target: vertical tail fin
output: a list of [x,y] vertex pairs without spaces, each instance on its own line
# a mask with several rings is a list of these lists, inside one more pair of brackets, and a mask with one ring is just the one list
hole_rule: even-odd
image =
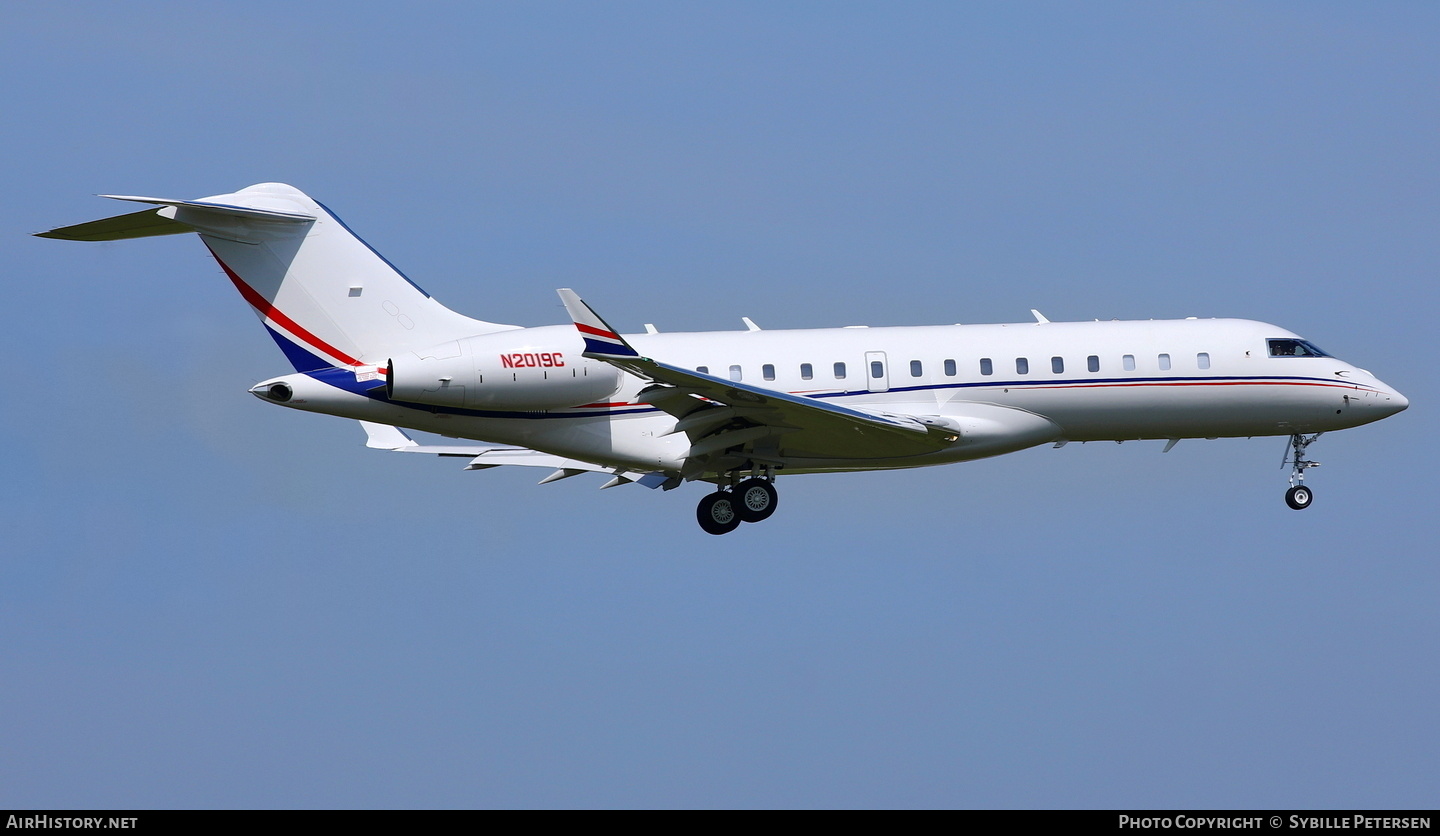
[[125,196],[108,196],[123,200],[160,205],[160,209],[54,230],[42,236],[77,240],[112,240],[193,230],[197,232],[237,288],[299,372],[335,366],[384,365],[385,358],[402,349],[422,349],[441,342],[515,327],[471,319],[442,306],[355,234],[328,209],[292,186],[267,182],[235,192],[191,201]]

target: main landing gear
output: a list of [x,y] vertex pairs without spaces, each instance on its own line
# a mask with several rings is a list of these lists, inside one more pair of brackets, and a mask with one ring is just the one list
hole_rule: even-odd
[[738,528],[741,522],[760,522],[772,515],[778,505],[778,494],[773,484],[773,473],[765,478],[751,477],[728,489],[723,488],[708,495],[701,500],[697,508],[697,519],[702,529],[710,534],[718,535],[728,533]]
[[1290,436],[1290,447],[1282,464],[1291,464],[1290,487],[1285,496],[1285,500],[1290,509],[1301,510],[1308,508],[1313,499],[1313,492],[1303,484],[1306,469],[1320,466],[1319,462],[1309,461],[1304,456],[1309,445],[1319,438],[1321,432],[1308,436],[1297,433]]

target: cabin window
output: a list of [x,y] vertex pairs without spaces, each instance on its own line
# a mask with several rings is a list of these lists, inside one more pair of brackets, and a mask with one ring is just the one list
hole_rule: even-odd
[[769,381],[775,380],[775,366],[772,364],[764,364],[762,367],[762,376],[764,380]]
[[957,370],[956,361],[952,359],[948,359],[944,361],[944,373],[946,376],[953,377],[957,375]]
[[835,379],[842,380],[846,378],[846,364],[843,362],[838,362],[834,364],[833,369]]
[[1308,341],[1297,339],[1268,339],[1270,357],[1328,357],[1329,355]]
[[800,375],[803,380],[809,380],[813,379],[813,366],[809,363],[804,363],[800,365]]
[[740,365],[731,365],[729,368],[729,379],[737,382],[742,380],[742,371]]
[[1197,353],[1197,367],[1200,369],[1210,369],[1210,355],[1205,352]]
[[1051,359],[1052,372],[1055,374],[1063,374],[1064,370],[1064,362],[1062,357],[1056,356]]
[[1087,370],[1092,373],[1099,372],[1100,368],[1100,361],[1098,355],[1091,355],[1087,357]]
[[879,360],[870,362],[870,376],[875,379],[879,379],[885,377],[884,367],[883,363]]
[[1016,358],[1015,365],[1017,374],[1024,375],[1028,374],[1029,371],[1028,358]]
[[993,364],[991,358],[981,358],[979,362],[980,370],[981,374],[987,376],[993,374]]
[[704,374],[708,374],[709,370],[708,366],[702,365],[697,367],[697,372]]
[[917,378],[922,376],[923,372],[922,362],[919,360],[912,360],[910,363],[910,375]]
[[1171,359],[1169,353],[1163,353],[1158,356],[1159,369],[1164,370],[1171,370]]
[[1122,357],[1122,364],[1125,371],[1134,371],[1136,368],[1136,363],[1134,355],[1127,354]]

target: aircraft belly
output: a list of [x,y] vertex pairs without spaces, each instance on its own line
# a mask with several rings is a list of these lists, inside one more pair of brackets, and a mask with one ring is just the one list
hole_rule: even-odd
[[1137,438],[1222,437],[1277,435],[1338,429],[1355,425],[1355,418],[1347,414],[1345,396],[1353,390],[1341,387],[1262,384],[1233,384],[1132,387],[1098,387],[1094,389],[1012,390],[1005,402],[1044,414],[1062,427],[1067,440],[1109,440]]
[[783,436],[779,440],[778,455],[788,461],[793,458],[845,459],[857,460],[908,458],[933,452],[934,445],[925,436],[917,433],[914,439],[901,436],[855,428],[847,431],[827,432],[804,430]]
[[[957,449],[935,453],[907,457],[887,458],[818,458],[785,456],[783,470],[785,474],[793,474],[906,469],[952,464],[992,457],[1015,451],[1010,449],[985,452],[975,449]],[[1029,448],[1035,444],[1024,445]]]
[[1029,411],[992,403],[954,402],[940,408],[933,401],[921,403],[903,401],[893,398],[871,398],[857,405],[901,414],[938,416],[947,419],[957,430],[958,439],[938,451],[932,438],[918,434],[912,439],[890,435],[872,438],[861,432],[822,434],[803,431],[781,436],[779,455],[787,462],[786,470],[881,469],[924,466],[971,460],[1012,452],[1061,438],[1061,429],[1047,418]]

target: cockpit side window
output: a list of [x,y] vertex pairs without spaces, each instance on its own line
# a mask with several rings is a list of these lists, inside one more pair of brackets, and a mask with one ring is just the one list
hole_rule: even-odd
[[1285,339],[1268,339],[1269,353],[1270,357],[1328,357],[1329,355],[1311,343],[1305,340],[1285,338]]

